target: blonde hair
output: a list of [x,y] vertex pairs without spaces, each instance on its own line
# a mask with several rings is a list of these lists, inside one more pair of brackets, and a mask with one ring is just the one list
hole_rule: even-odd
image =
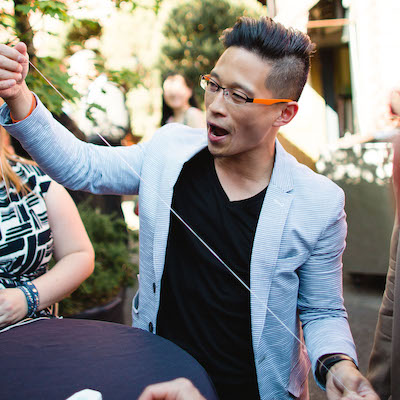
[[0,156],[2,179],[5,183],[6,187],[9,188],[13,186],[17,192],[23,196],[32,191],[26,183],[22,182],[21,178],[15,173],[11,166],[10,162],[19,162],[24,164],[33,165],[37,165],[34,161],[28,160],[18,156],[13,153],[9,146],[7,146],[7,138],[9,138],[8,132],[0,125]]

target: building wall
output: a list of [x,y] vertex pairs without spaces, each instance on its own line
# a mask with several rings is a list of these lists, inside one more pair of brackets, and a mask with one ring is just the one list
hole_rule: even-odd
[[[318,81],[318,75],[313,75],[314,78],[308,82],[299,101],[299,111],[295,118],[290,123],[282,128],[280,133],[289,141],[303,153],[307,154],[312,160],[317,160],[320,153],[321,147],[325,147],[327,142],[326,115],[325,103],[321,95],[321,85]],[[300,2],[289,0],[275,0],[275,7],[276,13],[274,20],[281,23],[287,27],[293,27],[303,32],[307,32],[308,10],[316,4],[319,0],[305,0]],[[310,84],[311,81],[316,84],[316,91]],[[318,63],[316,67],[318,70]]]
[[[400,53],[398,45],[398,37],[395,33],[400,19],[400,2],[396,0],[343,0],[341,4],[348,9],[349,25],[343,31],[344,40],[349,40],[351,78],[346,72],[342,73],[346,68],[345,64],[349,62],[348,56],[341,51],[338,52],[335,61],[338,74],[341,78],[335,82],[335,87],[351,86],[353,102],[353,116],[355,123],[355,133],[367,134],[386,127],[388,123],[388,97],[391,89],[400,87]],[[335,111],[325,103],[321,80],[322,66],[317,54],[312,61],[312,69],[308,84],[299,102],[300,108],[299,113],[292,122],[281,130],[282,134],[313,159],[318,159],[321,153],[334,143],[339,136],[339,120]],[[276,15],[273,19],[306,32],[309,9],[319,2],[310,0],[300,2],[289,0],[275,0]]]
[[400,20],[400,2],[396,0],[386,0],[382,1],[372,0],[351,0],[349,4],[351,24],[349,28],[353,86],[353,94],[356,113],[360,132],[365,134],[375,130],[384,128],[387,123],[387,106],[389,93],[395,87],[400,87],[400,51],[398,43],[399,36],[394,32],[398,32],[398,24]]

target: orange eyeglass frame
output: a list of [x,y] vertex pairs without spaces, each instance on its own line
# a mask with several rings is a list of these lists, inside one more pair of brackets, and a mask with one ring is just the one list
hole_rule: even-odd
[[[288,103],[294,101],[290,99],[269,99],[255,98],[251,98],[246,95],[243,92],[243,95],[247,97],[246,99],[246,103],[255,103],[259,104],[270,105],[280,103]],[[218,88],[216,92],[220,89],[224,90],[228,89],[221,86],[211,78],[211,75],[207,74],[209,75],[202,75],[201,78],[204,79],[209,82],[211,79],[214,84],[218,86]]]

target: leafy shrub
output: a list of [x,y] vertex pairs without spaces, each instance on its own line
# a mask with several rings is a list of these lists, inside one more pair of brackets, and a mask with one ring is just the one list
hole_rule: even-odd
[[138,269],[138,265],[132,261],[134,254],[138,252],[138,234],[135,232],[128,232],[124,220],[114,215],[103,214],[97,209],[92,208],[87,201],[78,205],[79,212],[95,251],[95,269],[92,275],[80,285],[80,287],[67,298],[60,302],[60,314],[65,316],[75,314],[87,309],[105,304],[115,297],[122,288],[133,284]]

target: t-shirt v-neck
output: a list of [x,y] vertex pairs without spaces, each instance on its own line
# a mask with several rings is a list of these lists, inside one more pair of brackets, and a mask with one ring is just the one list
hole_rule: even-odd
[[[266,191],[268,187],[266,187],[261,191],[253,196],[245,199],[239,200],[230,200],[223,187],[217,173],[214,161],[213,159],[210,176],[213,181],[212,183],[216,185],[216,189],[220,189],[221,198],[224,198],[228,206],[239,207],[249,207],[254,203],[255,207],[260,201],[262,202],[265,196]],[[211,158],[211,153],[210,156]]]
[[[245,392],[248,399],[259,399],[252,344],[250,310],[250,293],[221,263],[172,213],[171,218],[161,290],[160,303],[157,321],[157,333],[175,343],[187,351],[202,364],[212,379],[221,399],[240,399]],[[185,164],[174,187],[172,207],[182,218],[249,287],[250,285],[250,260],[257,223],[267,188],[253,197],[238,201],[230,201],[218,179],[214,164],[214,160],[206,147]]]

